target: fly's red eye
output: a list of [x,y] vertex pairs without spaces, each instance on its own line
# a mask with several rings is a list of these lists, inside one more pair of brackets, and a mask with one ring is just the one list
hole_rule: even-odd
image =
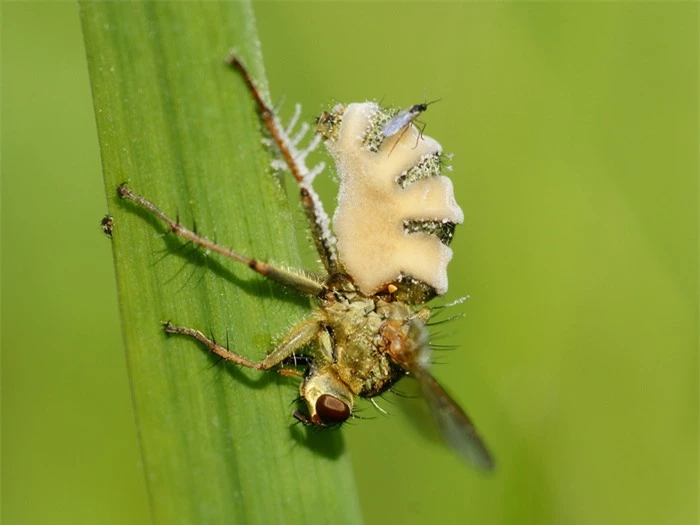
[[316,400],[316,411],[318,416],[323,423],[341,423],[347,420],[350,415],[350,408],[346,403],[331,395],[327,394],[323,394]]

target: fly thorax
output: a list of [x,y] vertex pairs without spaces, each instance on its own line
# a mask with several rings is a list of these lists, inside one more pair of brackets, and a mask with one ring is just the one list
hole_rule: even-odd
[[382,129],[395,113],[381,108],[376,103],[354,103],[338,108],[339,113],[327,118],[332,125],[326,135],[326,145],[335,161],[340,181],[338,203],[333,222],[341,264],[364,295],[371,295],[385,289],[389,283],[414,284],[429,288],[410,302],[419,302],[431,295],[447,292],[447,266],[453,253],[449,246],[455,224],[463,222],[463,212],[454,200],[452,181],[442,174],[442,148],[434,139],[420,134],[412,122],[388,138],[382,135]]

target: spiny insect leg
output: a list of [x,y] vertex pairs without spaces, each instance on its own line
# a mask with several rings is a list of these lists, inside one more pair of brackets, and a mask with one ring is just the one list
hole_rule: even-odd
[[326,213],[323,209],[317,194],[309,187],[301,186],[300,191],[300,199],[305,212],[314,244],[322,264],[329,275],[334,275],[339,273],[338,259],[337,252],[335,248],[335,239],[330,232],[330,221]]
[[292,175],[300,187],[301,202],[309,223],[315,245],[322,263],[329,274],[333,275],[339,271],[335,246],[335,240],[329,229],[329,220],[321,202],[311,186],[311,182],[316,173],[307,168],[303,160],[308,151],[301,151],[297,150],[292,139],[288,137],[286,132],[280,125],[273,110],[264,101],[261,93],[256,86],[249,72],[236,54],[232,53],[226,59],[227,64],[240,72],[250,92],[256,103],[258,111],[262,120],[273,139]]
[[167,334],[177,334],[192,337],[201,343],[212,352],[224,359],[249,368],[260,369],[260,365],[253,362],[244,357],[234,353],[210,339],[198,330],[186,327],[175,326],[168,322],[164,322],[163,327]]
[[268,370],[278,365],[295,352],[313,342],[320,329],[318,322],[314,320],[306,320],[293,328],[277,346],[260,363],[256,363],[216,343],[213,339],[206,336],[200,331],[192,328],[176,326],[167,321],[163,325],[166,334],[174,334],[183,335],[194,338],[212,352],[226,360],[233,362],[239,365],[258,370]]
[[322,329],[318,321],[314,317],[303,321],[295,326],[281,339],[277,345],[266,357],[262,362],[263,369],[269,369],[279,364],[297,352],[313,343],[317,338]]
[[315,296],[322,292],[324,288],[320,283],[306,276],[293,273],[273,266],[258,260],[246,257],[230,249],[213,242],[206,238],[188,229],[166,215],[154,204],[148,200],[136,194],[124,184],[118,186],[118,193],[121,198],[128,199],[157,217],[168,226],[171,231],[180,237],[205,249],[219,254],[242,263],[246,265],[254,271],[267,278],[306,295]]

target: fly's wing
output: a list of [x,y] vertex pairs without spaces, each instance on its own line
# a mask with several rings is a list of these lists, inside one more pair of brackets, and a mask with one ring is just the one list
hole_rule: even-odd
[[488,471],[493,470],[494,462],[492,457],[469,417],[452,398],[426,370],[421,370],[414,374],[420,383],[423,393],[442,435],[444,441],[464,459],[469,463],[483,470]]
[[493,459],[471,420],[461,408],[431,375],[428,369],[429,361],[428,335],[422,322],[414,318],[407,327],[400,321],[387,321],[381,335],[389,342],[387,351],[394,361],[406,370],[419,381],[422,391],[445,442],[451,447],[467,462],[486,471],[492,470],[494,466]]
[[408,110],[404,110],[399,113],[386,123],[382,131],[383,136],[387,138],[392,136],[408,125],[413,119],[411,114]]

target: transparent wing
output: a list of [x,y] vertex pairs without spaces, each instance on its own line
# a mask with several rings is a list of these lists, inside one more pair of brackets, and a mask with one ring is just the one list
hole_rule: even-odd
[[423,370],[414,374],[420,383],[425,398],[440,430],[444,441],[451,447],[466,461],[482,470],[489,471],[494,468],[494,461],[482,439],[478,434],[474,425],[465,412],[427,371]]
[[410,111],[404,110],[395,116],[390,120],[386,124],[382,131],[384,137],[387,138],[392,136],[397,133],[409,124],[415,117]]
[[382,331],[382,335],[389,343],[387,351],[394,361],[406,370],[419,381],[422,391],[444,440],[452,448],[467,462],[485,471],[494,469],[494,460],[470,419],[462,409],[428,371],[429,357],[428,335],[423,321],[414,318],[407,327],[400,321],[387,321]]

